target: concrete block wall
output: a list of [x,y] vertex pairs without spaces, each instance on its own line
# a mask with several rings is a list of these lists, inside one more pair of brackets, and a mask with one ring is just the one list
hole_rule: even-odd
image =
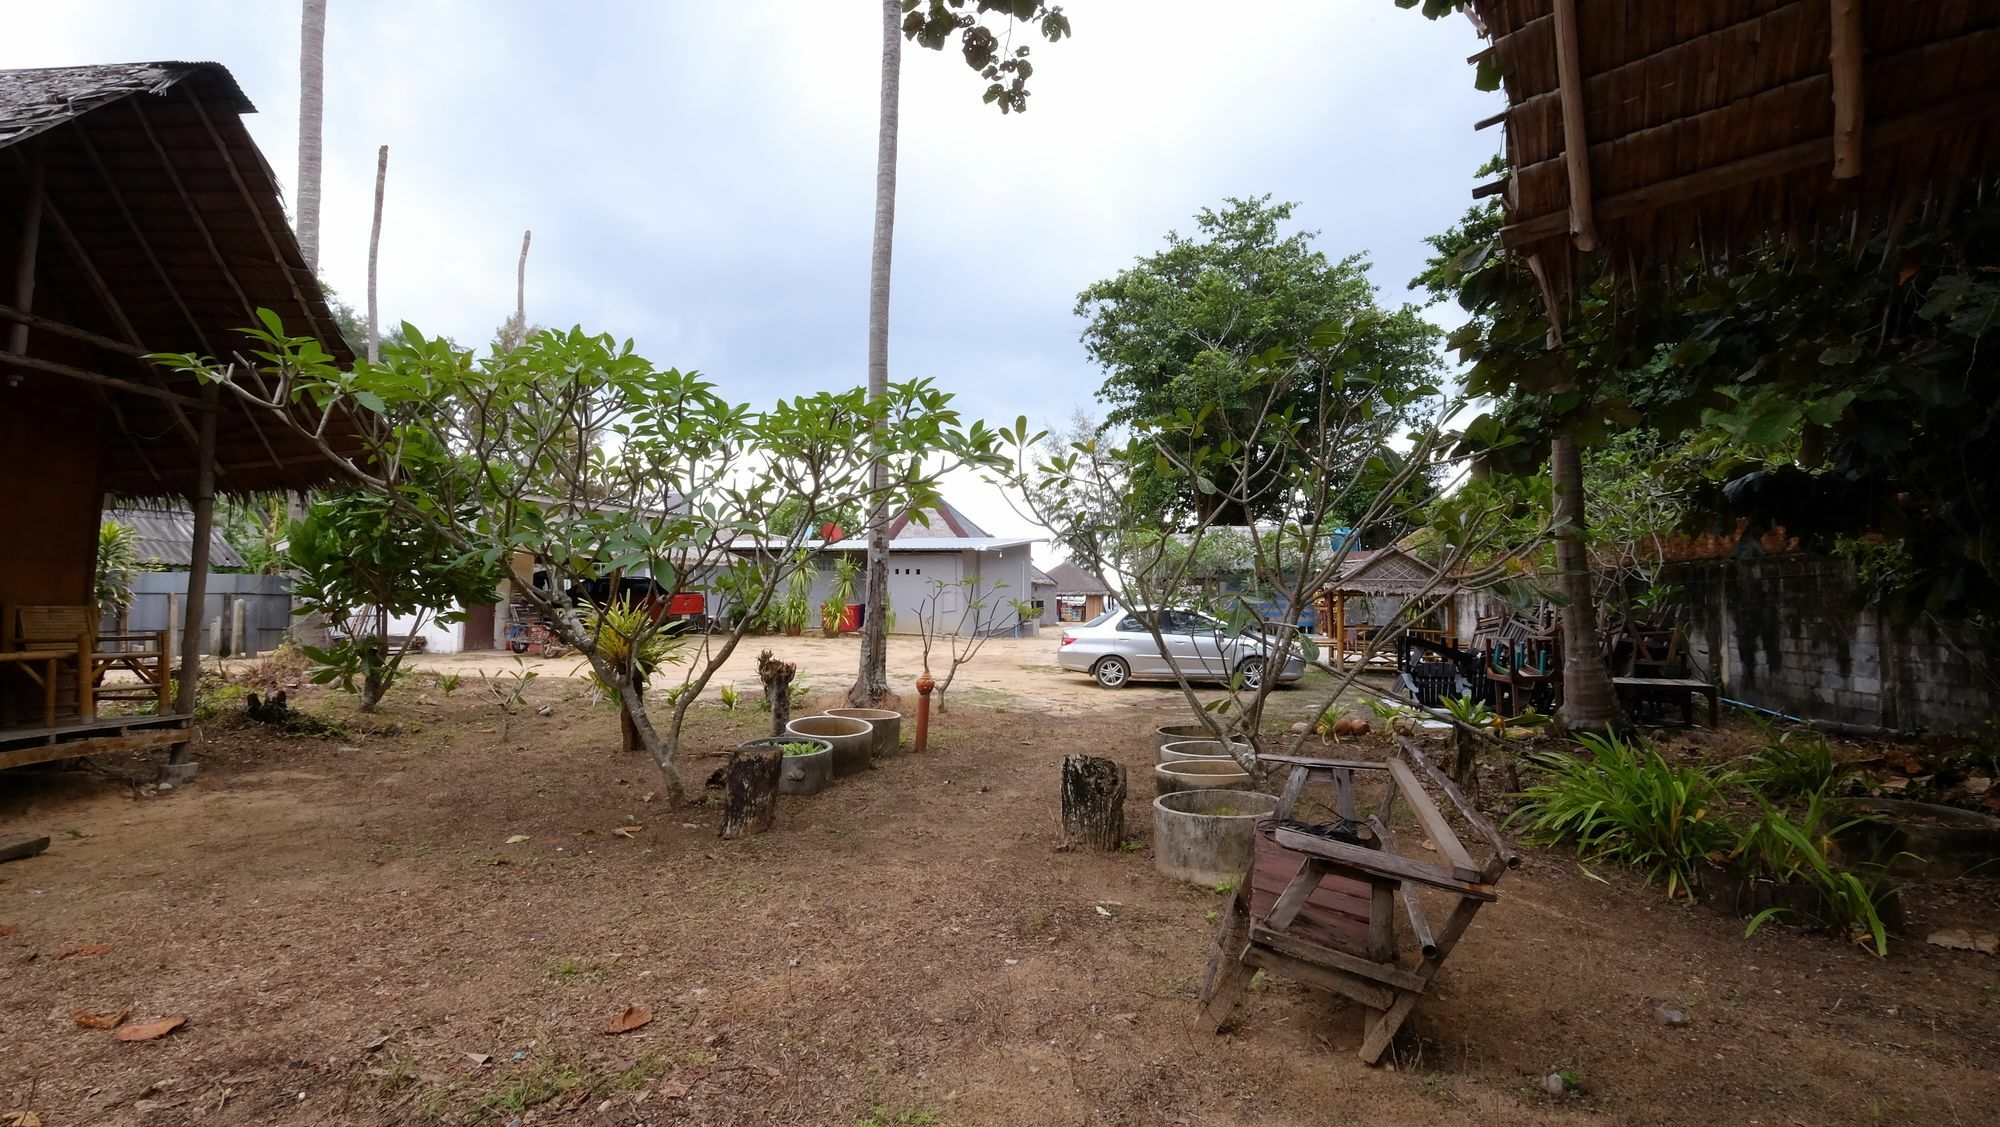
[[1994,644],[1968,625],[1927,618],[1898,623],[1859,599],[1851,566],[1836,558],[1796,554],[1758,558],[1696,561],[1670,565],[1661,581],[1683,588],[1683,619],[1695,668],[1722,683],[1727,697],[1798,717],[1897,730],[1968,731],[2000,716],[2000,672],[1993,661]]

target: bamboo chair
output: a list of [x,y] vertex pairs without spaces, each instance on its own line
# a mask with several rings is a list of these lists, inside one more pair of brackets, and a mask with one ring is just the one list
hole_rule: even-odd
[[[1482,905],[1495,901],[1494,883],[1520,860],[1494,827],[1413,744],[1399,739],[1402,756],[1381,763],[1283,756],[1260,757],[1293,767],[1275,813],[1258,822],[1254,862],[1229,899],[1202,983],[1198,1023],[1217,1033],[1230,1019],[1252,974],[1259,969],[1359,1001],[1366,1013],[1359,1057],[1375,1065]],[[1386,774],[1385,800],[1366,820],[1379,848],[1325,838],[1285,828],[1306,784],[1315,778],[1332,784],[1341,817],[1355,819],[1355,773]],[[1400,854],[1388,827],[1394,802],[1400,794],[1445,863],[1430,863]],[[1468,825],[1494,851],[1490,860],[1477,865],[1419,782],[1422,776],[1443,791]],[[1441,928],[1433,928],[1418,890],[1425,888],[1443,891],[1457,898]],[[1412,948],[1405,956],[1395,928],[1398,915],[1407,917]]]
[[[82,719],[95,719],[99,701],[152,702],[162,714],[170,710],[171,680],[166,658],[164,630],[97,635],[97,609],[90,605],[54,605],[18,604],[5,608],[7,649],[18,651],[67,651],[80,656],[71,660],[75,673],[75,709]],[[134,674],[136,682],[107,682],[106,676],[117,669]],[[88,655],[87,668],[81,655]]]

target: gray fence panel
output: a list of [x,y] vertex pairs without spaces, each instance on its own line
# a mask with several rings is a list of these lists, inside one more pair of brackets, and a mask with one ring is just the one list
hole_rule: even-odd
[[[291,587],[286,576],[236,573],[211,573],[207,578],[203,623],[210,624],[220,621],[221,646],[227,648],[236,603],[245,605],[245,649],[252,653],[267,652],[279,646],[290,623]],[[180,623],[168,623],[169,596],[185,598],[189,574],[184,571],[139,572],[134,581],[134,601],[126,616],[127,628],[134,631],[180,629]],[[100,628],[110,632],[118,623],[108,617]],[[205,626],[202,644],[206,649],[210,634]]]

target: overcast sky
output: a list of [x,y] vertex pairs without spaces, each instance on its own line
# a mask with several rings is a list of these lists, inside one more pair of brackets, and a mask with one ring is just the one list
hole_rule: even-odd
[[[362,304],[376,146],[391,146],[380,285],[383,316],[482,345],[511,310],[521,230],[534,230],[526,300],[531,321],[629,335],[656,364],[703,370],[733,398],[757,404],[808,389],[862,383],[879,75],[879,6],[867,0],[569,0],[328,0],[321,274],[337,291]],[[956,53],[905,48],[891,353],[891,378],[935,377],[969,412],[997,422],[1060,420],[1092,402],[1101,377],[1080,346],[1075,294],[1160,246],[1165,233],[1227,196],[1270,193],[1295,202],[1329,256],[1369,253],[1385,302],[1402,302],[1431,235],[1465,211],[1473,172],[1499,141],[1470,127],[1500,107],[1499,95],[1475,92],[1466,58],[1480,47],[1465,19],[1430,22],[1385,0],[1270,0],[1237,6],[1194,0],[1068,0],[1075,37],[1050,47],[1036,37],[1030,113],[1001,117]],[[260,111],[247,122],[287,191],[296,178],[299,22],[296,0],[26,0],[10,7],[0,68],[194,58],[225,63]],[[1029,531],[988,489],[956,482],[950,496],[996,534]]]

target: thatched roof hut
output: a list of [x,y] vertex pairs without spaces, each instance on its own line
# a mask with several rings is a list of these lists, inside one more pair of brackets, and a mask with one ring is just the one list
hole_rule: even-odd
[[1504,244],[1533,263],[1552,296],[1565,295],[1573,284],[1577,253],[1601,250],[1613,268],[1635,274],[1693,252],[1719,255],[1773,233],[1797,240],[1829,230],[1862,240],[1880,228],[1933,221],[2000,171],[2000,0],[1686,0],[1466,0],[1464,6],[1491,45],[1472,60],[1499,75],[1509,106],[1479,127],[1505,123],[1508,177],[1474,192],[1501,195],[1505,209]]

